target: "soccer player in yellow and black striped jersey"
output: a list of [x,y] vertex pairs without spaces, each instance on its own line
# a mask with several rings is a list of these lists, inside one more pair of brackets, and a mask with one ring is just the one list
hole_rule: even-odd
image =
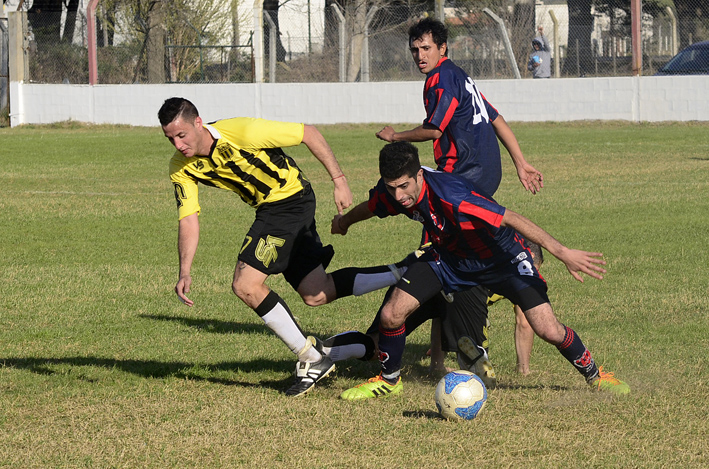
[[287,123],[248,118],[224,119],[205,125],[193,103],[183,98],[169,98],[157,112],[164,134],[176,149],[170,163],[170,179],[173,184],[177,203],[179,223],[178,234],[179,278],[174,290],[184,304],[192,307],[193,301],[185,295],[190,292],[192,280],[190,273],[199,238],[199,216],[198,186],[202,184],[235,192],[247,203],[256,209],[256,218],[245,238],[239,254],[232,285],[233,292],[260,316],[268,327],[298,356],[295,382],[285,393],[292,396],[302,395],[334,369],[334,363],[314,347],[314,340],[305,337],[284,301],[263,283],[269,275],[281,273],[308,305],[314,306],[326,303],[336,298],[336,289],[331,275],[326,274],[325,270],[334,253],[331,246],[323,246],[315,227],[315,197],[309,182],[297,165],[281,148],[303,143],[327,170],[334,184],[334,198],[339,215],[352,204],[352,195],[346,179],[329,145],[315,127],[298,123]]

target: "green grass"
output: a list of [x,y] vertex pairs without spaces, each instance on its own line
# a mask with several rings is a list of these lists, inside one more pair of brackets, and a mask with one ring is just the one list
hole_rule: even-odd
[[[603,252],[609,265],[604,281],[574,282],[561,263],[548,256],[543,269],[559,319],[576,329],[599,361],[632,386],[633,394],[623,399],[591,391],[555,348],[536,339],[530,377],[515,375],[512,306],[503,302],[491,308],[491,354],[500,382],[478,420],[464,423],[447,422],[437,417],[432,396],[437,377],[427,376],[428,327],[411,335],[404,358],[405,395],[373,402],[353,403],[337,400],[339,393],[376,373],[376,363],[342,362],[334,376],[303,399],[287,399],[282,392],[292,381],[293,355],[229,289],[237,252],[254,213],[233,194],[209,188],[202,189],[202,236],[193,272],[193,309],[181,305],[172,291],[177,275],[176,214],[166,166],[172,149],[158,129],[63,125],[2,129],[0,255],[3,277],[0,293],[0,466],[15,467],[417,467],[479,465],[498,467],[708,467],[705,413],[709,405],[709,319],[707,233],[709,229],[709,124],[646,124],[585,122],[512,125],[528,160],[545,174],[545,188],[536,197],[524,192],[506,155],[498,201],[534,220],[568,246]],[[416,247],[420,226],[401,217],[363,222],[342,238],[328,234],[334,207],[330,180],[305,148],[290,151],[311,178],[319,198],[317,219],[323,240],[336,246],[332,268],[396,261]],[[307,332],[323,337],[345,330],[367,328],[381,300],[381,292],[308,309],[279,276],[269,282],[284,297]],[[358,203],[377,179],[378,125],[322,127],[348,177]],[[420,144],[425,163],[432,165],[430,144]]]

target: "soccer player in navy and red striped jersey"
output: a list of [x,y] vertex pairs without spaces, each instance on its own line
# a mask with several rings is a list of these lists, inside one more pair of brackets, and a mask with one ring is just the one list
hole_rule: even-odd
[[379,329],[379,356],[382,372],[367,382],[347,390],[340,396],[344,399],[355,400],[399,394],[403,389],[400,375],[401,361],[406,340],[406,318],[422,304],[443,290],[447,293],[461,291],[480,285],[506,297],[521,307],[534,332],[544,340],[556,346],[559,351],[584,377],[592,386],[619,394],[629,394],[630,386],[597,367],[590,353],[574,330],[560,323],[554,314],[548,299],[546,283],[534,266],[523,236],[540,245],[564,263],[573,277],[582,282],[581,273],[600,279],[605,271],[601,253],[569,249],[528,219],[502,206],[480,192],[474,184],[459,176],[421,168],[416,147],[407,142],[387,144],[380,152],[379,163],[381,179],[370,192],[370,198],[344,215],[335,215],[332,225],[344,235],[351,225],[375,216],[382,218],[402,214],[421,223],[432,242],[432,249],[412,264],[382,305]]

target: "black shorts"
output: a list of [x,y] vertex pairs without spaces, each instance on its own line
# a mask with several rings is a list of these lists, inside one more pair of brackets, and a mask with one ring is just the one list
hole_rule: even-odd
[[270,275],[282,273],[290,285],[296,290],[304,278],[321,264],[325,269],[334,255],[334,250],[331,245],[323,246],[316,229],[315,216],[316,199],[311,188],[308,184],[303,191],[282,201],[263,204],[256,211],[256,217],[243,242],[238,259],[261,272]]

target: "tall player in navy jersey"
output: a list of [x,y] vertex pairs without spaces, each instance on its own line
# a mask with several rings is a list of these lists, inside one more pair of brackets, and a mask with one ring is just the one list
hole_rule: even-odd
[[[493,197],[501,181],[501,159],[498,137],[510,154],[521,182],[526,189],[536,194],[543,186],[543,175],[525,160],[516,138],[504,118],[485,98],[471,78],[447,57],[447,30],[444,24],[431,18],[425,18],[409,29],[409,45],[414,61],[426,78],[423,95],[427,115],[421,126],[398,133],[389,125],[375,135],[386,142],[402,141],[417,142],[432,140],[436,165],[438,170],[460,175],[473,182],[480,192]],[[415,315],[422,315],[424,310],[443,306],[447,311],[442,322],[443,350],[458,352],[459,364],[474,371],[482,377],[488,387],[494,387],[496,380],[494,371],[487,357],[478,361],[463,350],[472,350],[475,355],[479,347],[471,347],[465,338],[469,337],[486,349],[487,335],[487,294],[481,287],[455,294],[453,304],[429,305]],[[442,367],[443,357],[439,340],[438,323],[435,319],[432,334],[432,368]],[[528,330],[528,325],[521,323],[517,327]]]
[[574,330],[560,323],[554,314],[548,299],[546,283],[534,266],[524,237],[538,244],[564,263],[572,276],[583,283],[582,273],[601,280],[605,271],[601,253],[569,249],[528,219],[498,204],[466,179],[456,175],[424,169],[420,165],[417,148],[406,141],[386,145],[380,152],[379,161],[380,180],[370,192],[369,199],[343,215],[336,215],[334,222],[346,232],[351,225],[375,216],[382,218],[401,214],[421,223],[433,247],[410,265],[382,306],[379,327],[379,357],[382,373],[364,383],[343,392],[342,399],[355,400],[387,396],[401,393],[403,389],[400,373],[401,362],[406,340],[406,319],[420,306],[443,290],[447,293],[462,291],[480,285],[506,297],[521,307],[534,332],[544,340],[556,346],[560,352],[584,377],[591,386],[618,394],[626,394],[631,391],[627,384],[598,368],[590,353]]

